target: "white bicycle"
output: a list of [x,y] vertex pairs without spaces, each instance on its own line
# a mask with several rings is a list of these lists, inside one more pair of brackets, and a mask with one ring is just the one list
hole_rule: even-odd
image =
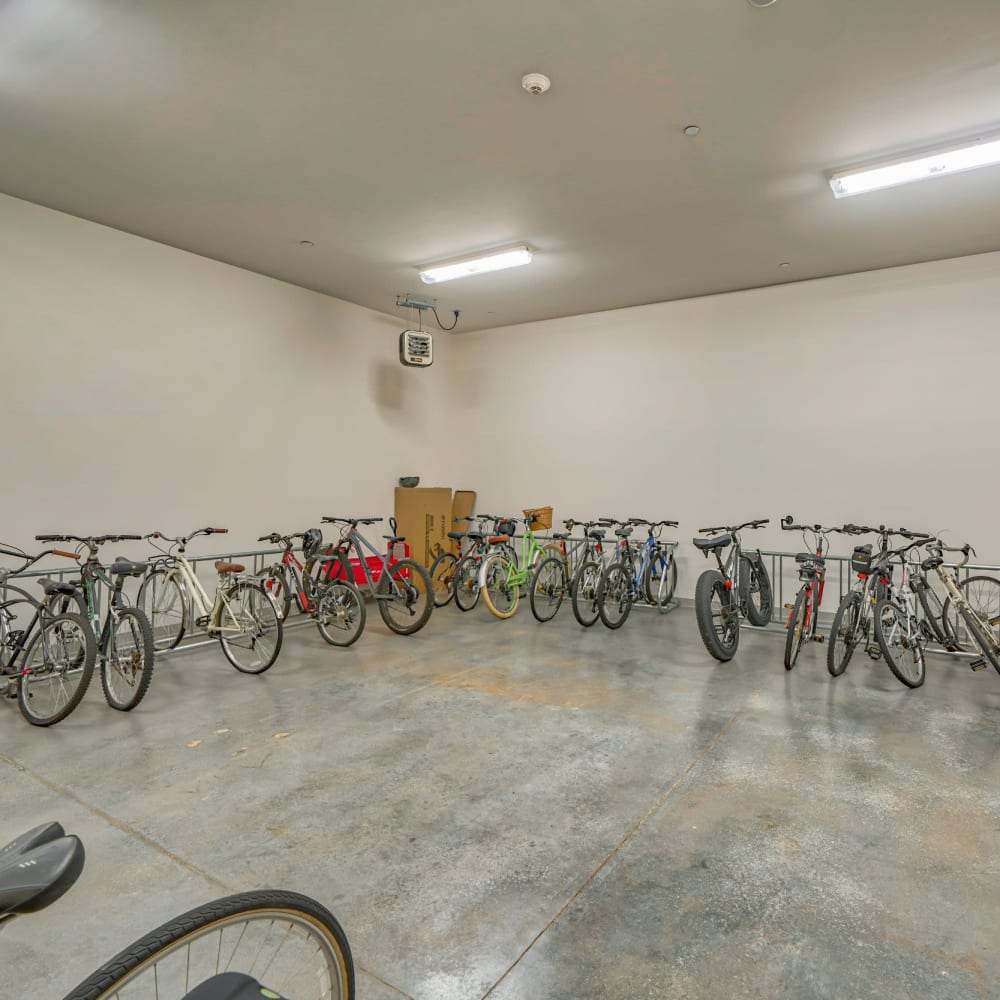
[[[196,536],[226,533],[227,529],[208,527],[175,539],[156,531],[144,537],[163,554],[144,579],[139,591],[137,602],[151,620],[155,650],[164,651],[175,648],[192,625],[203,630],[210,637],[218,638],[227,659],[239,672],[262,674],[274,663],[282,645],[283,629],[278,610],[259,580],[238,576],[246,570],[242,564],[219,560],[214,563],[219,576],[214,600],[209,597],[185,555],[187,543]],[[166,550],[156,543],[161,540],[169,544]]]

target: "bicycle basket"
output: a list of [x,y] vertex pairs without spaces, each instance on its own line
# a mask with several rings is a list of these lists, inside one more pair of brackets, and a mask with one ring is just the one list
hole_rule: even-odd
[[304,557],[308,560],[317,556],[323,541],[322,531],[317,528],[310,528],[304,534],[302,548]]
[[531,530],[535,531],[551,529],[553,521],[553,508],[549,506],[536,508],[524,509],[523,513],[525,517],[533,517],[528,526]]
[[856,573],[868,575],[870,573],[872,565],[872,544],[868,544],[860,546],[856,546],[853,551],[851,561],[852,570]]
[[497,534],[512,536],[516,533],[516,527],[513,521],[507,520],[503,520],[497,523]]

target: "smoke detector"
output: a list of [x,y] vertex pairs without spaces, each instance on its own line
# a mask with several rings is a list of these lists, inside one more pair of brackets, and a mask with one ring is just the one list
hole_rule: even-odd
[[522,77],[521,85],[524,90],[533,95],[539,95],[543,94],[549,90],[551,86],[551,82],[549,78],[543,74],[539,73],[528,73]]

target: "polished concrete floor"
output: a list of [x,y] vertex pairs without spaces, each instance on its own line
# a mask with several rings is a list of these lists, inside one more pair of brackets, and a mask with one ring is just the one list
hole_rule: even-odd
[[186,908],[229,891],[267,886],[297,889],[317,897],[341,918],[356,954],[360,998],[731,998],[1000,998],[1000,677],[934,657],[924,689],[904,691],[884,667],[859,657],[835,683],[825,671],[825,646],[807,648],[792,675],[782,670],[780,636],[745,633],[737,661],[721,666],[706,656],[688,608],[663,616],[638,610],[620,632],[579,629],[568,610],[548,626],[537,625],[525,608],[508,623],[447,608],[414,638],[393,637],[376,617],[354,649],[332,650],[309,628],[288,632],[281,660],[262,678],[238,675],[214,648],[160,660],[147,702],[129,716],[105,708],[97,683],[73,717],[48,732],[25,726],[12,705],[0,706],[0,838],[55,817],[85,839],[89,861],[79,884],[55,906],[0,933],[2,996],[51,1000],[143,931]]

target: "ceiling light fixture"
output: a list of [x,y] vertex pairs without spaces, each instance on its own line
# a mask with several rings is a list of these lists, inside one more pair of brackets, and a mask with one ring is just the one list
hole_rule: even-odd
[[691,124],[683,128],[683,133],[685,136],[692,137],[697,136],[701,130],[699,126]]
[[298,240],[298,245],[308,248],[314,246],[314,242],[310,240]]
[[839,198],[861,194],[945,175],[959,173],[983,167],[1000,164],[1000,136],[993,134],[931,149],[926,149],[895,158],[852,168],[835,171],[829,175],[829,182],[835,196]]
[[532,261],[533,253],[526,245],[520,244],[438,263],[418,267],[421,280],[428,284],[432,284],[464,277],[525,265]]
[[748,0],[751,6],[758,8],[765,8],[770,6],[777,2],[777,0]]

